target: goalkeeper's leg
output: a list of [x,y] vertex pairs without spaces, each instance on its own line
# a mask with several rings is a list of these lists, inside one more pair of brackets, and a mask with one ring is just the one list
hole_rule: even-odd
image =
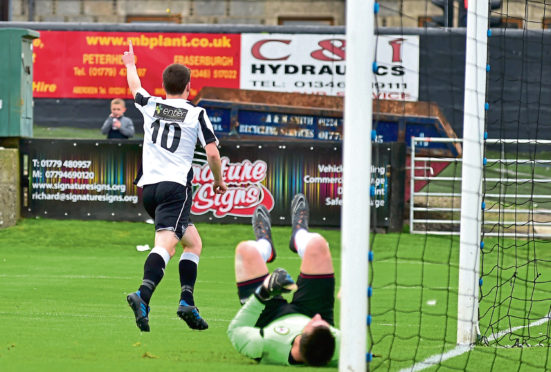
[[304,194],[296,194],[293,199],[291,205],[291,218],[293,231],[290,242],[290,249],[295,252],[302,258],[301,269],[302,274],[314,275],[333,274],[334,272],[331,256],[328,243],[323,236],[317,233],[313,233],[309,232],[309,204]]
[[264,259],[258,250],[255,245],[256,241],[244,241],[237,244],[235,255],[235,275],[238,291],[238,295],[241,303],[243,304],[249,297],[263,282],[268,275],[268,268]]
[[248,298],[263,282],[268,275],[268,270],[266,262],[271,262],[275,259],[276,255],[271,236],[271,224],[269,212],[264,206],[260,205],[255,209],[251,222],[256,240],[242,241],[237,245],[235,255],[235,272],[236,280],[240,302],[243,304]]
[[317,233],[310,233],[309,228],[309,209],[306,197],[302,194],[296,194],[291,204],[291,217],[293,232],[290,242],[290,247],[292,251],[297,253],[301,258],[300,274],[297,280],[298,291],[293,296],[292,304],[299,307],[304,314],[312,317],[318,314],[330,324],[334,324],[334,290],[335,285],[333,265],[328,243],[324,237]]
[[330,251],[328,243],[320,234],[314,233],[307,233],[309,234],[304,245],[304,252],[300,269],[301,274],[314,275],[333,274],[334,270]]

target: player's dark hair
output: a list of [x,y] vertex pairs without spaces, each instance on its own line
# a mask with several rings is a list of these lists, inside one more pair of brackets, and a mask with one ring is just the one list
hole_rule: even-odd
[[191,74],[189,68],[183,65],[179,64],[172,64],[167,66],[163,72],[163,82],[165,91],[167,94],[176,95],[182,94],[185,90],[186,86],[190,81]]
[[327,364],[333,356],[335,349],[335,338],[328,327],[324,326],[318,326],[308,333],[303,333],[299,345],[299,350],[306,364],[313,366],[322,366]]

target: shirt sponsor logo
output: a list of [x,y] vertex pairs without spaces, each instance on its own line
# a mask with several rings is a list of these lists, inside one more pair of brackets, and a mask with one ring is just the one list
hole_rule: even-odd
[[171,121],[178,121],[183,122],[188,112],[188,110],[167,105],[161,103],[157,103],[155,108],[154,117],[162,120]]

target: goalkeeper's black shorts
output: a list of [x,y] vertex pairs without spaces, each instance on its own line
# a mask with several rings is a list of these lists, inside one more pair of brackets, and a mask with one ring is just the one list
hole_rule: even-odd
[[298,313],[311,317],[319,313],[323,319],[333,326],[334,324],[334,299],[335,281],[334,274],[312,275],[307,275],[301,273],[297,281],[298,288],[293,297],[290,303],[282,297],[275,298],[267,302],[266,306],[256,322],[256,326],[262,328],[281,316]]

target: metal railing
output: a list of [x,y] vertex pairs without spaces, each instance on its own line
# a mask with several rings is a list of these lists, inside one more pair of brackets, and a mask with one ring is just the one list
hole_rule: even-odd
[[[430,164],[438,162],[461,163],[461,158],[422,156],[416,156],[416,145],[421,142],[462,143],[461,139],[418,137],[411,137],[410,182],[410,207],[409,214],[410,234],[459,235],[461,196],[461,192],[453,192],[461,189],[461,173],[458,177],[440,176],[434,173]],[[482,217],[482,228],[485,236],[498,236],[546,238],[551,237],[551,194],[525,193],[519,192],[517,187],[513,187],[514,192],[508,192],[511,188],[503,185],[523,185],[551,184],[551,178],[540,176],[523,174],[521,179],[514,177],[505,170],[498,169],[499,177],[484,177],[484,191],[490,184],[500,188],[483,194],[484,206]],[[551,160],[515,159],[493,158],[484,160],[484,166],[506,165],[551,166]],[[505,144],[550,145],[551,141],[543,140],[507,140],[487,139],[486,144]],[[448,183],[451,192],[430,191],[430,183]],[[448,204],[452,206],[443,206],[433,202],[439,198],[444,199],[448,198]],[[417,181],[427,183],[421,190],[415,191]],[[544,204],[549,201],[548,208],[538,207],[538,202]],[[422,213],[424,217],[417,217]],[[421,147],[426,149],[426,145]]]

